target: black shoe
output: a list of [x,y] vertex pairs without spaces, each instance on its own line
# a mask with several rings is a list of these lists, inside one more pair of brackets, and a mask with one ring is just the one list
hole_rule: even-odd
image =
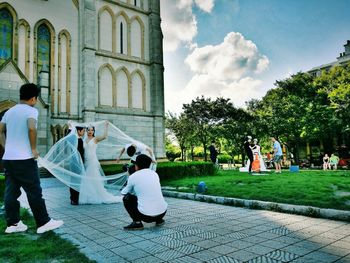
[[78,205],[79,203],[75,201],[72,201],[71,199],[71,205]]
[[141,222],[137,223],[138,222],[133,222],[127,226],[124,227],[125,230],[142,230],[144,227],[142,223]]
[[165,221],[164,219],[159,219],[161,220],[156,221],[155,225],[157,226],[161,226],[164,225]]

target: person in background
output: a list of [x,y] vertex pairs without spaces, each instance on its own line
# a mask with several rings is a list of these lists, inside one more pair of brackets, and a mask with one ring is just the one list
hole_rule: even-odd
[[217,163],[217,159],[218,153],[215,146],[215,142],[213,140],[211,144],[209,147],[210,154],[210,158],[213,164],[216,164]]
[[330,169],[333,165],[333,169],[336,170],[337,170],[337,166],[339,162],[339,157],[334,154],[331,154],[331,156],[329,160],[330,162]]
[[275,173],[281,173],[281,163],[283,155],[281,146],[280,144],[275,137],[271,137],[271,139],[273,143],[274,158],[273,161],[275,165]]
[[328,155],[327,152],[323,158],[323,170],[331,169],[330,164],[330,160]]

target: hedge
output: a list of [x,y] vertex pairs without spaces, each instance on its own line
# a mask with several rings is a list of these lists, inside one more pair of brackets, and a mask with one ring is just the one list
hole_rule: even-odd
[[[216,175],[216,169],[211,162],[175,162],[177,163],[171,162],[162,162],[157,164],[157,172],[161,180],[164,179],[176,178],[180,178],[188,176],[211,175]],[[101,165],[106,175],[114,174],[122,172],[122,164],[113,164],[109,165]]]
[[221,163],[228,163],[230,160],[232,163],[233,159],[232,156],[227,154],[221,154],[216,158],[218,158],[218,162]]
[[0,176],[0,200],[2,201],[4,197],[5,185],[5,176],[1,175]]

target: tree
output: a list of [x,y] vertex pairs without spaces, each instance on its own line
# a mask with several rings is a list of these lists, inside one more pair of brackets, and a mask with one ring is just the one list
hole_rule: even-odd
[[183,162],[185,159],[186,153],[186,149],[187,145],[191,145],[193,140],[193,135],[194,131],[192,125],[183,113],[178,116],[170,112],[166,115],[166,128],[170,130],[174,135],[179,145],[181,152],[181,158]]
[[203,95],[201,98],[198,97],[189,104],[183,104],[184,113],[186,117],[190,122],[194,130],[194,135],[202,145],[204,150],[204,158],[207,162],[207,148],[211,139],[215,138],[215,134],[216,130],[220,124],[224,122],[230,108],[231,108],[232,104],[229,100],[230,99],[218,98],[213,102],[210,98],[206,98],[205,99]]

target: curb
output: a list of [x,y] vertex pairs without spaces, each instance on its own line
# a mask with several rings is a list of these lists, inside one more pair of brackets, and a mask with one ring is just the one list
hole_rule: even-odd
[[243,207],[251,209],[259,209],[292,214],[302,215],[311,217],[328,219],[345,221],[350,222],[350,211],[330,209],[319,208],[310,206],[294,205],[279,203],[255,200],[250,200],[234,198],[226,197],[205,195],[193,193],[188,193],[165,190],[162,190],[164,196],[183,199],[187,199],[197,201],[220,204],[239,207]]

